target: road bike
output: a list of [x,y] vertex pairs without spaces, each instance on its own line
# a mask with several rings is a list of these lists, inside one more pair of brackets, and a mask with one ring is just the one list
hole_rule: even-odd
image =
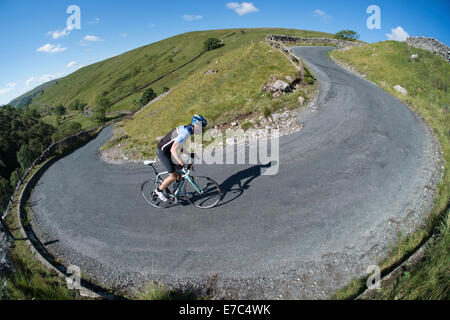
[[222,194],[219,186],[212,178],[201,176],[193,176],[192,173],[194,170],[193,165],[177,170],[181,175],[181,179],[177,187],[171,191],[168,186],[164,191],[168,200],[163,202],[157,195],[155,191],[161,185],[163,181],[168,175],[167,171],[159,173],[154,166],[156,160],[145,160],[144,164],[151,167],[156,177],[154,178],[143,182],[141,186],[141,192],[145,200],[151,205],[157,208],[167,208],[177,203],[183,196],[191,204],[198,208],[205,209],[211,208],[217,205],[222,199]]

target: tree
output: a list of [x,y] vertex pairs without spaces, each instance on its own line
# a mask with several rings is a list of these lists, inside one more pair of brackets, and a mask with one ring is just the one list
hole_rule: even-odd
[[76,100],[72,102],[69,106],[69,109],[73,110],[77,110],[81,112],[83,112],[84,108],[84,107],[86,104],[79,101],[81,100],[77,99]]
[[356,31],[350,30],[341,30],[335,34],[335,38],[343,40],[352,41],[356,41],[359,37],[360,36]]
[[109,99],[105,96],[102,95],[98,97],[96,102],[96,106],[94,110],[94,118],[97,122],[102,123],[106,121],[106,112],[110,107],[111,103]]
[[0,178],[0,206],[2,210],[5,209],[9,201],[10,186],[7,180],[1,177]]
[[28,145],[31,150],[34,154],[41,154],[43,151],[43,146],[42,142],[40,138],[36,137],[37,138],[31,138],[28,143]]
[[36,118],[40,118],[40,115],[38,111],[36,110],[38,109],[32,108],[26,108],[28,109],[24,109],[25,113],[26,116],[29,117]]
[[208,38],[204,43],[204,49],[208,51],[214,50],[214,49],[222,47],[224,44],[217,38]]
[[12,190],[14,190],[19,181],[21,180],[19,174],[18,169],[14,170],[16,171],[13,171],[10,177],[10,185]]
[[101,109],[105,110],[105,111],[109,109],[111,104],[109,99],[105,96],[101,96],[97,98],[96,107]]
[[167,87],[164,87],[163,90],[164,93],[169,91],[171,89]]
[[69,109],[72,110],[78,110],[78,106],[80,102],[79,101],[77,98],[76,100],[72,102],[69,106]]
[[20,149],[17,153],[17,160],[23,169],[25,170],[30,167],[35,157],[35,155],[32,150],[31,150],[27,144],[23,145],[22,145]]
[[[44,149],[51,143],[52,134],[55,130],[54,127],[39,120],[34,114],[36,109],[34,107],[30,107],[15,109],[5,107],[0,109],[0,176],[7,180],[9,185],[10,178],[13,172],[22,165],[25,167],[33,161],[37,155],[41,154]],[[20,159],[17,158],[19,153]]]
[[145,90],[140,100],[140,103],[141,107],[145,106],[146,104],[155,98],[156,98],[157,95],[156,94],[153,90],[152,88],[149,88]]
[[65,114],[66,112],[66,110],[63,105],[58,105],[55,109],[55,113],[57,116],[61,116]]
[[98,123],[102,123],[106,121],[106,110],[100,107],[97,107],[94,111],[94,118]]

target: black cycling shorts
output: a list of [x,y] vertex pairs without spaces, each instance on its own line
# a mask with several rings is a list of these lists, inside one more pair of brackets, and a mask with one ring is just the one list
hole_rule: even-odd
[[158,157],[163,165],[169,173],[173,173],[177,170],[176,169],[175,165],[171,159],[171,154],[172,153],[163,151],[164,150],[157,149],[157,153]]

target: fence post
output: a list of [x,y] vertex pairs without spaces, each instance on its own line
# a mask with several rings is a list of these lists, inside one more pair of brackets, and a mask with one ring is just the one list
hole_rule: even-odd
[[8,191],[5,190],[5,193],[7,196],[10,204],[13,205],[13,200],[9,194]]
[[298,59],[299,60],[299,64],[301,76],[301,80],[305,79],[304,78],[304,69],[303,60],[300,56]]
[[20,174],[20,170],[17,170],[17,174],[19,178],[21,184],[23,184],[23,180]]

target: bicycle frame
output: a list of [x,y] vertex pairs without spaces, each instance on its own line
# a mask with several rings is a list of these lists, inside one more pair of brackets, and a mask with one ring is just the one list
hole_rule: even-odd
[[[190,175],[191,169],[187,170],[187,172],[184,168],[182,169],[177,171],[182,174],[182,179],[178,187],[174,193],[175,197],[177,197],[180,191],[186,182],[186,179],[192,185],[199,194],[203,194],[203,191],[193,180]],[[163,175],[168,174],[168,172],[167,171],[159,173],[157,171],[154,167],[153,164],[150,164],[154,171],[156,175],[156,180],[162,176]],[[163,179],[161,178],[161,180],[165,180]]]

